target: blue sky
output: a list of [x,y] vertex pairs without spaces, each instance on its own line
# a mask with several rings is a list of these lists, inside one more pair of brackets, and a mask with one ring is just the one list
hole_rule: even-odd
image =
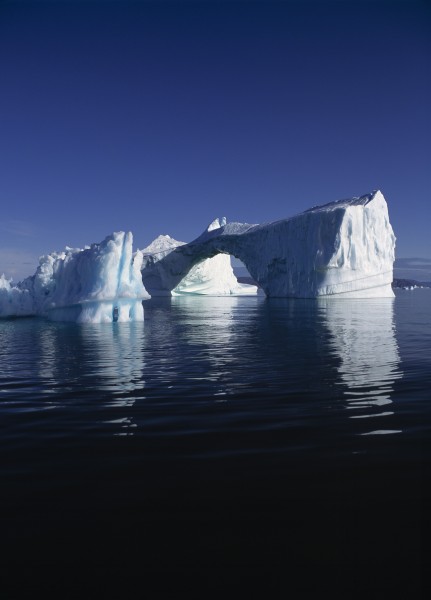
[[430,230],[431,50],[431,10],[428,2],[396,2],[381,0],[358,2],[247,2],[181,2],[20,2],[0,2],[0,270],[16,280],[35,271],[38,255],[69,246],[80,247],[102,239],[113,230],[132,230],[136,246],[143,247],[162,232],[185,242],[195,238],[214,217],[225,216],[230,220],[257,223],[288,217],[316,205],[381,189],[387,199],[392,223],[397,237],[397,257],[431,257]]

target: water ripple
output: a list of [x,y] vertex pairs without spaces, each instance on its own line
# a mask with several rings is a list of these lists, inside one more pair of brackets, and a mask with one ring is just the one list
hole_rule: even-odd
[[[145,323],[131,324],[81,325],[44,322],[41,318],[0,322],[0,408],[4,423],[22,434],[36,429],[32,415],[37,414],[48,429],[56,429],[60,436],[86,435],[189,436],[194,432],[234,432],[251,444],[264,433],[284,432],[282,447],[297,447],[300,434],[303,446],[352,445],[352,451],[360,451],[353,441],[359,435],[379,435],[383,431],[403,432],[412,430],[422,394],[429,389],[429,369],[419,369],[417,361],[402,361],[397,335],[394,300],[388,299],[360,301],[329,299],[315,301],[251,298],[176,298],[146,302]],[[415,403],[404,401],[406,384],[418,391]],[[380,424],[374,431],[366,429],[370,418]]]

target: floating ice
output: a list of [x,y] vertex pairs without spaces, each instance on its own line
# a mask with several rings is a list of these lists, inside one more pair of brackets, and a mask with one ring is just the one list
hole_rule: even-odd
[[217,222],[194,241],[159,253],[144,255],[142,275],[146,289],[153,295],[169,295],[186,279],[193,268],[204,260],[220,254],[231,254],[243,262],[253,278],[263,289],[267,296],[280,297],[309,297],[338,295],[342,297],[366,298],[373,297],[393,297],[392,287],[395,238],[389,219],[386,201],[379,190],[373,193],[312,208],[294,217],[261,225]]
[[36,273],[15,286],[3,276],[0,280],[0,316],[44,315],[53,320],[88,322],[137,321],[143,320],[143,311],[142,300],[149,297],[143,285],[140,271],[142,263],[142,253],[138,250],[134,255],[132,249],[133,237],[131,233],[118,232],[112,234],[99,244],[94,244],[82,250],[66,248],[64,252],[54,253],[41,257]]
[[115,232],[102,242],[83,249],[66,248],[64,252],[55,253],[42,257],[36,274],[15,285],[4,276],[0,277],[0,317],[34,315],[45,315],[54,320],[70,320],[83,322],[139,321],[143,319],[142,299],[149,298],[147,290],[154,295],[189,294],[218,295],[256,293],[256,286],[241,286],[235,278],[227,254],[233,255],[244,263],[252,277],[262,288],[267,296],[282,297],[302,297],[333,296],[360,298],[393,296],[392,286],[395,238],[389,219],[386,201],[380,191],[314,208],[294,217],[262,225],[253,225],[215,220],[200,237],[188,244],[178,242],[167,236],[161,236],[144,252],[132,252],[132,233]]

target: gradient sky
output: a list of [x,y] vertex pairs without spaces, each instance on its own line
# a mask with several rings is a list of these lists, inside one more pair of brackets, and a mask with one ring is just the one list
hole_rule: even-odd
[[316,2],[183,1],[133,2],[24,2],[0,1],[0,270],[16,280],[34,272],[39,255],[68,246],[79,247],[100,240],[115,230],[133,230],[136,246],[143,247],[161,232],[187,242],[198,236],[213,218],[225,215],[229,220],[257,223],[288,217],[315,205],[380,189],[388,201],[390,216],[397,238],[397,257],[431,257],[430,227],[431,215],[431,11],[429,3],[410,1]]

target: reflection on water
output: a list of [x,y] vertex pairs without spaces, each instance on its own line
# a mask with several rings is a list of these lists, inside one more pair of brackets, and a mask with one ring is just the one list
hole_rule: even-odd
[[353,300],[330,298],[314,300],[270,299],[259,297],[178,297],[147,301],[144,323],[80,324],[49,323],[41,320],[2,324],[0,355],[4,359],[0,377],[1,407],[17,413],[46,411],[47,418],[57,419],[54,431],[125,435],[136,433],[152,436],[195,431],[224,431],[228,425],[242,431],[283,430],[298,431],[308,427],[309,435],[300,443],[313,444],[331,422],[338,431],[340,414],[349,434],[397,433],[401,429],[393,409],[394,383],[402,377],[400,358],[394,331],[394,303],[392,299]]
[[[299,597],[315,597],[324,583],[331,591],[342,576],[347,580],[339,597],[349,599],[362,578],[369,583],[357,597],[380,597],[390,587],[399,592],[397,573],[402,574],[407,598],[419,598],[411,589],[420,578],[424,506],[423,484],[430,457],[431,322],[429,315],[431,289],[418,295],[400,294],[395,301],[309,300],[241,298],[227,299],[162,299],[145,303],[145,322],[90,325],[51,323],[38,319],[0,322],[0,455],[2,474],[2,535],[8,551],[2,567],[6,574],[11,560],[22,580],[23,567],[35,565],[31,575],[48,574],[65,565],[79,571],[87,565],[98,589],[103,578],[111,585],[110,570],[121,573],[121,584],[135,574],[141,582],[143,569],[155,573],[160,587],[160,565],[174,564],[173,581],[176,587],[180,570],[188,573],[191,563],[207,577],[234,570],[251,580],[262,565],[291,587],[289,574],[298,568],[302,586],[310,572],[316,573],[316,589]],[[402,430],[402,435],[387,435]]]
[[[394,316],[394,300],[385,298],[364,301],[326,298],[317,301],[326,326],[331,335],[330,346],[333,352],[339,359],[340,384],[345,387],[344,393],[347,403],[347,409],[352,411],[350,418],[358,419],[379,418],[393,416],[392,403],[393,383],[401,378],[400,359],[395,335]],[[401,430],[379,428],[372,431],[367,431],[362,435],[397,433]]]
[[[99,410],[109,409],[109,414],[114,409],[132,407],[138,398],[143,398],[144,381],[143,372],[144,326],[142,322],[130,323],[66,325],[41,322],[38,339],[39,371],[38,375],[43,384],[43,403],[37,410],[64,406],[69,396],[76,407],[82,412],[94,410],[94,402]],[[101,421],[114,426],[116,435],[131,435],[135,425],[127,410],[115,410],[115,418]]]
[[56,354],[55,341],[55,337],[53,329],[48,327],[40,332],[40,349],[39,372],[42,379],[49,381],[54,381],[55,379],[56,364],[55,359]]
[[184,325],[178,343],[184,344],[193,351],[195,363],[198,359],[201,369],[190,377],[190,381],[211,383],[211,394],[219,402],[226,402],[226,396],[232,395],[237,392],[241,385],[239,377],[235,378],[232,373],[238,373],[244,363],[242,350],[250,347],[249,331],[248,325],[255,315],[256,308],[265,301],[263,297],[243,297],[231,296],[221,297],[177,296],[172,298],[173,318],[179,318]]
[[88,324],[81,326],[80,331],[83,349],[87,349],[88,355],[92,355],[87,374],[88,378],[96,378],[99,382],[98,389],[106,394],[108,402],[103,405],[107,408],[124,408],[124,410],[116,411],[119,415],[112,419],[104,420],[103,423],[116,426],[114,435],[133,435],[133,429],[138,426],[133,421],[133,417],[127,409],[133,406],[136,400],[146,398],[143,394],[145,383],[143,374],[144,364],[144,326],[142,322],[130,322],[110,324],[106,326]]
[[104,326],[88,324],[82,325],[79,330],[82,346],[89,359],[89,367],[87,373],[89,377],[96,376],[99,382],[98,389],[119,396],[118,406],[127,406],[129,401],[123,397],[129,393],[144,388],[143,376],[144,362],[143,358],[144,336],[144,327],[142,323],[117,323]]

